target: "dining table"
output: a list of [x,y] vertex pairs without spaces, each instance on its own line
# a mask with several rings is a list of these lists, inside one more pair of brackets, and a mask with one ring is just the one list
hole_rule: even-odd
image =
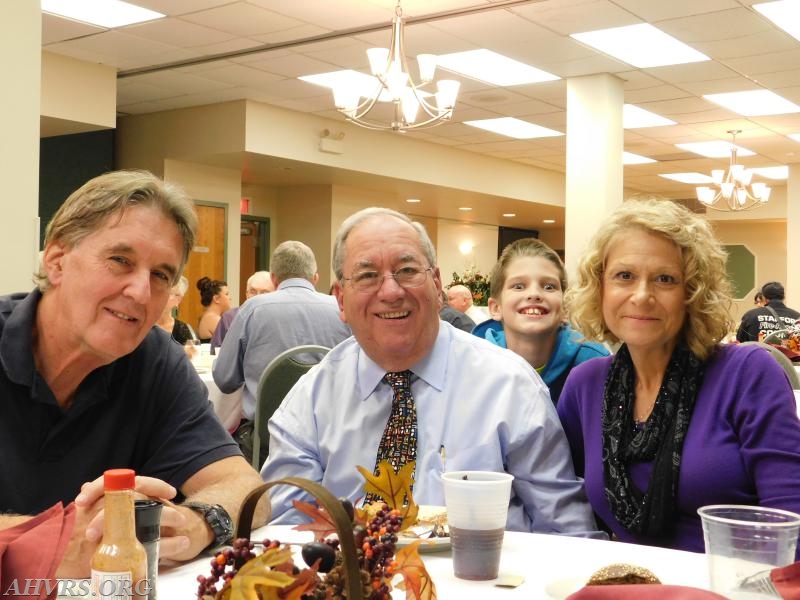
[[208,390],[208,397],[213,406],[215,413],[228,431],[233,433],[240,424],[244,385],[231,393],[223,393],[214,381],[212,373],[213,362],[217,357],[207,352],[203,352],[191,360],[198,374]]
[[[506,531],[504,536],[499,577],[488,581],[469,581],[456,578],[453,573],[452,551],[446,546],[432,544],[429,549],[422,548],[421,557],[436,587],[438,598],[466,600],[561,599],[580,589],[596,570],[613,563],[627,563],[649,569],[665,584],[709,589],[708,564],[704,554],[620,542],[567,536]],[[209,575],[211,555],[206,554],[190,562],[177,565],[162,565],[158,579],[158,596],[164,599],[175,600],[195,598],[198,586],[197,575]],[[253,541],[266,539],[295,544],[296,564],[303,566],[300,550],[302,544],[313,539],[313,533],[297,531],[290,525],[260,527],[250,535]],[[405,591],[394,589],[392,598],[396,600],[405,599]],[[394,583],[400,582],[400,577],[396,576]]]

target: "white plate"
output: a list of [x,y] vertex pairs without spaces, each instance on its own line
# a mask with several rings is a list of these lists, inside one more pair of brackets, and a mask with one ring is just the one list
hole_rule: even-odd
[[450,537],[441,537],[431,538],[426,536],[431,530],[430,524],[436,519],[444,518],[446,514],[446,510],[444,506],[427,505],[420,505],[417,519],[419,524],[399,534],[398,537],[397,547],[402,547],[407,546],[418,540],[423,540],[418,549],[420,553],[438,552],[450,549],[451,545]]
[[445,551],[451,549],[451,541],[449,537],[429,538],[422,538],[409,535],[405,535],[401,533],[396,544],[396,548],[401,548],[421,540],[422,543],[418,546],[419,553],[429,553]]
[[568,578],[549,582],[545,588],[546,595],[553,600],[563,600],[572,594],[583,588],[587,580],[579,578]]

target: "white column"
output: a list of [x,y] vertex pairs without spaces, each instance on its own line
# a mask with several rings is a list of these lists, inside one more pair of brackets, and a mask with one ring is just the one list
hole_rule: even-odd
[[622,164],[623,142],[622,107],[624,102],[622,81],[612,75],[602,74],[568,79],[567,85],[566,202],[565,245],[566,270],[572,277],[576,273],[577,265],[585,247],[600,221],[611,211],[623,201],[623,169]]
[[0,4],[0,71],[4,75],[3,108],[0,116],[0,179],[3,183],[0,199],[0,240],[5,251],[0,263],[0,294],[32,289],[32,274],[38,249],[38,202],[41,53],[41,9],[38,1],[24,0],[8,0]]
[[799,311],[800,301],[800,253],[798,253],[800,236],[800,163],[789,164],[789,174],[787,182],[786,197],[786,286],[786,305]]

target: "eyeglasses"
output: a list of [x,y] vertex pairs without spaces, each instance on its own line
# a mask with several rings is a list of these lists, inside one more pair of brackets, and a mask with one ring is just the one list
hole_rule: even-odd
[[428,272],[433,270],[431,267],[423,269],[416,267],[407,266],[401,268],[390,274],[383,275],[375,271],[365,271],[357,273],[350,278],[342,277],[343,281],[349,282],[354,289],[359,292],[373,292],[378,290],[383,284],[384,280],[388,277],[394,279],[398,285],[404,288],[413,288],[421,286],[425,283]]

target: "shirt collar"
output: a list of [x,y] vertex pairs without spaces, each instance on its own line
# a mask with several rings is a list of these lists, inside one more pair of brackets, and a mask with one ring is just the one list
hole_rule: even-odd
[[33,328],[37,307],[42,295],[38,289],[34,289],[15,306],[3,327],[2,338],[0,342],[0,360],[10,380],[17,384],[28,386],[32,385],[34,369],[32,342]]
[[303,278],[291,278],[280,282],[277,289],[279,290],[284,289],[290,287],[301,287],[306,288],[310,290],[315,291],[314,285],[309,281]]
[[[443,391],[454,328],[448,324],[440,321],[439,328],[433,347],[430,352],[414,365],[410,369],[414,375],[438,391]],[[363,348],[359,348],[357,367],[359,393],[362,400],[366,400],[375,390],[385,374],[386,370],[373,361],[363,350]]]

